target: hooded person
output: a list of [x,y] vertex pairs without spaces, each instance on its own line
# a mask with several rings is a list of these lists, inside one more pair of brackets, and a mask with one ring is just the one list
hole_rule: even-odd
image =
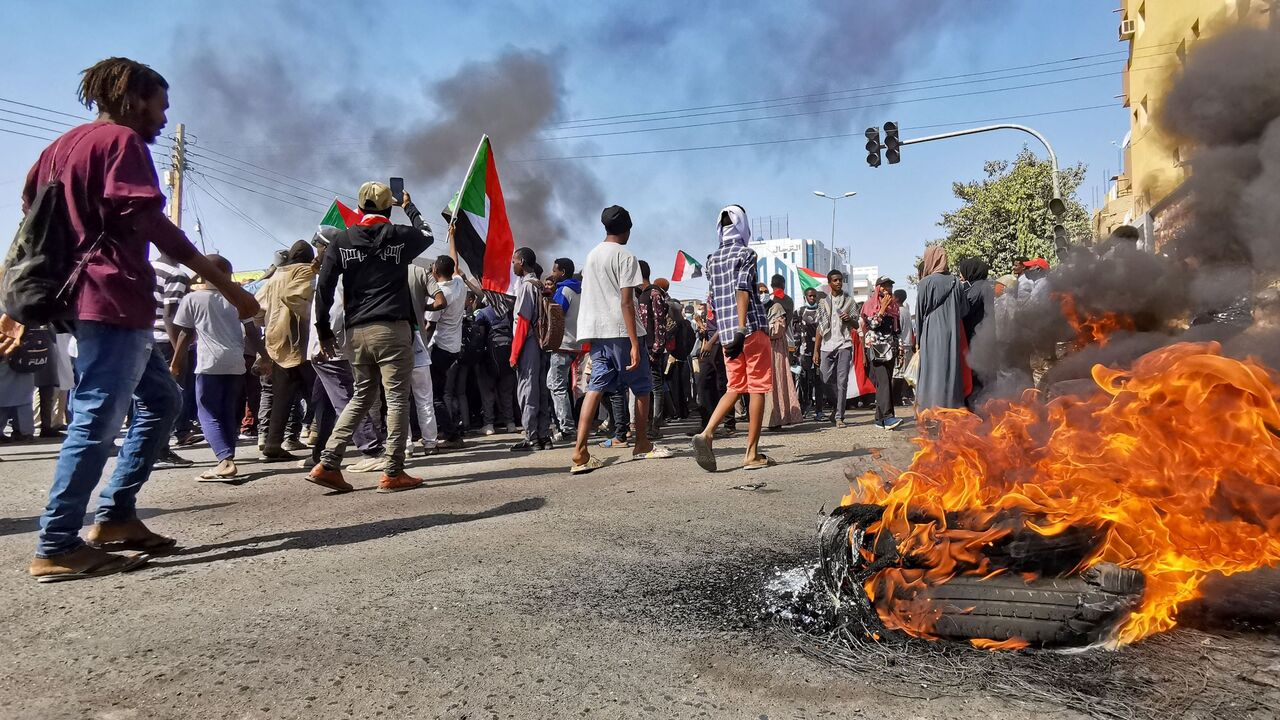
[[758,449],[767,395],[772,391],[774,376],[771,347],[765,310],[758,294],[757,253],[749,248],[751,232],[746,211],[739,205],[730,205],[720,211],[717,224],[718,248],[709,257],[705,267],[710,291],[711,316],[715,319],[726,366],[727,388],[702,432],[692,438],[696,461],[705,471],[714,472],[717,465],[711,442],[716,427],[732,413],[740,395],[749,395],[748,412],[749,426],[744,466],[748,470],[768,467],[775,463]]
[[376,404],[380,385],[386,396],[387,434],[383,472],[377,491],[392,492],[418,487],[422,481],[403,471],[409,431],[409,406],[412,401],[411,381],[414,364],[414,341],[415,314],[408,278],[408,265],[434,243],[434,237],[406,190],[398,203],[413,225],[407,226],[390,223],[391,209],[397,205],[388,186],[377,182],[366,182],[358,191],[360,210],[364,213],[356,224],[334,238],[324,257],[318,280],[315,324],[325,356],[337,357],[340,353],[329,318],[338,282],[341,278],[349,358],[355,380],[354,395],[340,415],[318,463],[306,479],[330,490],[345,492],[354,489],[343,477],[339,466],[356,427]]
[[296,240],[282,257],[277,256],[278,263],[270,278],[258,291],[257,298],[262,308],[265,347],[271,365],[269,391],[264,391],[263,413],[267,428],[261,442],[260,451],[265,461],[299,460],[282,447],[287,423],[297,397],[309,398],[315,378],[307,356],[312,300],[314,295],[315,251],[306,240]]
[[766,318],[772,353],[773,381],[771,391],[767,397],[766,408],[766,426],[771,430],[781,430],[784,425],[792,425],[800,422],[802,416],[796,384],[791,372],[790,349],[792,345],[793,329],[794,302],[785,292],[785,278],[775,273],[770,280],[770,299],[766,306]]
[[969,303],[959,280],[951,274],[945,250],[938,244],[926,249],[922,269],[922,278],[917,289],[917,334],[919,346],[919,375],[916,389],[918,409],[963,408],[972,388],[972,380],[966,360],[967,346],[962,320],[969,310]]

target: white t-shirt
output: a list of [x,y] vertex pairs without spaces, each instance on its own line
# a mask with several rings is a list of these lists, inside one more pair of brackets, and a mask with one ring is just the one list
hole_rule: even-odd
[[[643,283],[638,263],[635,257],[620,244],[605,242],[597,246],[588,256],[583,272],[582,291],[577,319],[577,342],[608,339],[627,338],[627,331],[621,308],[621,289],[626,287],[637,288]],[[646,333],[643,325],[637,318],[636,327],[637,337],[643,337]]]
[[180,327],[194,329],[196,336],[196,373],[208,375],[241,375],[245,373],[244,349],[245,345],[244,328],[237,311],[220,292],[209,290],[198,290],[185,296],[179,305],[174,317],[174,324]]
[[467,289],[463,280],[459,276],[447,281],[437,283],[445,298],[447,305],[442,311],[426,312],[426,320],[437,322],[431,344],[451,353],[461,352],[463,318],[466,310]]

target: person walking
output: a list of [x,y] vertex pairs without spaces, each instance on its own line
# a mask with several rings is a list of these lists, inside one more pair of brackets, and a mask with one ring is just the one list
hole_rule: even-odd
[[413,362],[414,309],[409,289],[407,266],[435,242],[430,229],[405,190],[399,204],[412,223],[412,227],[390,223],[390,214],[395,202],[389,187],[379,182],[367,182],[359,189],[358,200],[364,215],[356,225],[334,239],[321,267],[316,291],[318,295],[316,324],[325,357],[340,355],[329,317],[339,277],[343,282],[345,318],[355,382],[355,395],[339,417],[319,462],[306,477],[310,482],[341,493],[354,489],[343,477],[339,465],[356,426],[374,405],[380,384],[385,394],[387,418],[386,462],[377,492],[394,492],[419,487],[422,481],[404,471],[408,432]]
[[476,324],[486,337],[487,357],[477,368],[482,413],[484,418],[483,434],[489,436],[507,432],[514,424],[515,373],[509,364],[512,342],[512,307],[508,297],[497,293],[482,294],[486,304],[476,313]]
[[437,409],[437,396],[434,387],[433,357],[429,348],[434,337],[433,330],[438,328],[438,324],[426,319],[446,309],[449,305],[434,273],[416,261],[408,266],[408,282],[414,315],[414,366],[411,376],[412,410],[416,416],[423,454],[429,456],[438,454],[439,428]]
[[782,275],[776,274],[771,277],[770,299],[766,306],[766,320],[772,353],[773,381],[766,405],[766,427],[773,431],[781,430],[785,426],[800,423],[801,411],[795,381],[792,376],[790,355],[792,332],[791,324],[794,313],[794,301],[785,294],[785,280]]
[[668,356],[667,345],[668,339],[669,295],[662,287],[650,281],[650,266],[641,259],[638,263],[641,271],[642,283],[637,299],[638,312],[645,331],[644,335],[652,378],[652,395],[649,434],[652,439],[661,439],[666,396],[665,383],[665,372]]
[[513,252],[512,269],[516,277],[514,314],[515,324],[509,365],[516,370],[518,400],[521,408],[524,439],[508,448],[514,452],[552,449],[553,445],[550,436],[550,408],[543,404],[543,384],[538,381],[545,375],[543,366],[544,356],[537,334],[538,319],[541,311],[543,286],[535,271],[536,255],[530,248],[522,247]]
[[298,401],[310,397],[315,377],[306,353],[309,340],[309,328],[316,270],[315,251],[306,240],[298,240],[290,247],[284,264],[278,268],[258,294],[264,313],[265,343],[270,361],[271,400],[265,437],[260,453],[265,462],[297,461],[301,459],[283,447],[288,423]]
[[[852,331],[857,321],[856,303],[852,297],[844,292],[844,274],[838,270],[831,270],[827,276],[830,293],[826,299],[819,304],[818,321],[816,332],[814,363],[819,366],[822,388],[819,398],[827,395],[832,401],[832,421],[836,428],[846,428],[845,415],[849,378],[853,364],[853,348]],[[822,414],[820,401],[817,414]]]
[[[195,357],[194,386],[200,427],[218,462],[216,467],[200,474],[198,480],[223,481],[235,478],[239,473],[235,462],[245,370],[244,358],[247,343],[264,358],[265,352],[251,330],[239,319],[238,313],[224,295],[202,284],[196,286],[184,297],[171,320],[178,333],[170,366],[174,380],[189,376],[186,366],[189,357]],[[211,254],[205,257],[226,274],[231,276],[232,266],[223,256]],[[190,353],[193,337],[196,347],[194,354]]]
[[[435,422],[443,439],[436,444],[439,449],[460,449],[464,447],[462,422],[460,417],[461,401],[450,385],[450,377],[456,375],[455,368],[460,356],[462,347],[462,327],[466,309],[467,288],[463,280],[455,275],[456,261],[449,255],[440,255],[432,264],[430,274],[443,299],[439,307],[426,307],[426,320],[430,325],[429,335],[430,372],[434,400]],[[423,318],[416,318],[417,323],[422,324]]]
[[757,254],[747,246],[752,237],[745,209],[738,205],[730,205],[720,211],[718,224],[719,248],[709,256],[706,269],[711,295],[711,317],[716,321],[727,374],[727,391],[721,398],[702,433],[694,436],[692,444],[698,465],[709,472],[715,472],[717,464],[713,448],[713,438],[716,427],[734,412],[734,407],[741,396],[748,395],[748,429],[744,469],[751,470],[765,468],[774,464],[772,459],[759,452],[758,445],[763,422],[765,398],[773,386],[773,368],[764,309],[757,292]]
[[587,446],[604,393],[634,393],[636,439],[632,454],[633,459],[656,459],[672,457],[669,449],[654,446],[647,433],[653,379],[649,364],[649,354],[644,346],[644,329],[637,316],[636,293],[643,281],[638,261],[626,248],[632,226],[631,216],[625,208],[615,205],[602,210],[601,221],[606,233],[605,240],[588,254],[583,274],[582,306],[578,318],[578,339],[589,344],[591,373],[578,422],[576,444],[570,472],[574,474],[590,473],[604,464],[590,455]]
[[582,346],[577,339],[577,319],[580,311],[582,287],[580,280],[574,277],[575,265],[570,258],[558,258],[553,263],[551,276],[555,289],[552,299],[562,308],[564,315],[564,338],[559,349],[551,354],[548,378],[556,420],[559,425],[559,433],[552,440],[564,440],[577,437],[577,417],[574,411],[573,368]]
[[939,244],[925,249],[921,280],[917,290],[917,334],[919,345],[919,375],[916,391],[918,409],[965,407],[965,399],[971,391],[971,377],[966,361],[967,348],[962,321],[969,308],[967,298],[959,280],[950,273],[946,252]]
[[865,353],[871,380],[875,387],[876,403],[875,426],[890,430],[896,429],[902,421],[896,417],[895,410],[898,401],[894,378],[894,371],[897,364],[900,327],[900,311],[893,289],[894,281],[887,277],[880,277],[871,296],[863,305],[861,316],[861,328],[865,341]]
[[796,310],[793,325],[796,331],[797,347],[797,354],[801,369],[799,387],[799,396],[802,413],[806,416],[810,413],[814,413],[814,419],[820,422],[824,419],[821,414],[821,386],[819,378],[819,349],[816,342],[819,317],[819,294],[817,288],[807,288],[804,295],[805,304]]
[[[147,145],[156,140],[167,121],[168,83],[158,72],[139,62],[119,57],[101,61],[83,72],[78,99],[99,112],[96,121],[70,129],[44,150],[27,176],[22,195],[24,213],[54,181],[60,181],[79,271],[73,277],[77,380],[73,393],[73,417],[61,446],[29,573],[40,583],[89,578],[135,569],[145,563],[148,556],[173,549],[178,541],[151,531],[136,515],[137,496],[166,445],[181,407],[181,394],[153,338],[155,275],[147,259],[149,244],[188,267],[224,294],[242,320],[259,312],[255,299],[200,253],[163,212],[165,200]],[[108,455],[117,455],[115,470],[102,492],[86,545],[79,535],[90,496],[101,477]],[[131,405],[134,414],[118,454],[113,442]],[[142,551],[145,555],[118,555],[110,551]],[[13,324],[7,317],[0,317],[0,328]],[[98,243],[109,236],[109,247]]]

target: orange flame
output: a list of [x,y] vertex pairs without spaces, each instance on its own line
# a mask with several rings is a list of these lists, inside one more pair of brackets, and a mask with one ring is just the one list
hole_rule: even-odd
[[1109,311],[1099,314],[1087,314],[1080,310],[1075,297],[1069,294],[1059,294],[1055,296],[1061,304],[1063,314],[1075,332],[1074,347],[1079,349],[1089,345],[1105,346],[1110,340],[1111,335],[1118,331],[1131,331],[1135,329],[1135,323],[1133,317]]
[[[1221,356],[1217,343],[1180,343],[1145,354],[1127,372],[1096,365],[1092,374],[1098,390],[1087,399],[1064,397],[1045,402],[1033,389],[1017,401],[993,401],[986,406],[987,420],[959,409],[928,411],[922,417],[936,422],[936,431],[914,441],[920,447],[908,468],[889,488],[880,474],[871,471],[858,478],[842,503],[869,502],[885,506],[885,514],[868,532],[890,531],[902,554],[921,560],[922,570],[889,569],[866,582],[867,591],[887,598],[895,589],[941,584],[958,574],[986,575],[991,572],[982,548],[1010,532],[1007,519],[1021,517],[1024,527],[1048,537],[1082,526],[1098,528],[1102,542],[1077,570],[1103,562],[1139,569],[1147,576],[1143,603],[1119,630],[1117,641],[1127,643],[1175,626],[1178,605],[1197,596],[1197,589],[1208,573],[1232,574],[1278,563],[1280,549],[1280,382],[1272,371],[1253,360],[1241,361]],[[889,626],[928,638],[931,619],[926,610],[877,602],[880,618]],[[964,528],[948,527],[947,512],[964,513]]]

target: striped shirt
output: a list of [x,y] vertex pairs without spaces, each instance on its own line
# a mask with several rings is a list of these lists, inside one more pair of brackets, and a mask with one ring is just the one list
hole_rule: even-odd
[[155,342],[170,342],[164,318],[164,309],[169,308],[171,314],[176,311],[183,298],[190,291],[191,279],[178,265],[168,258],[162,257],[151,262],[156,276],[156,283],[153,291],[156,307],[153,335]]

